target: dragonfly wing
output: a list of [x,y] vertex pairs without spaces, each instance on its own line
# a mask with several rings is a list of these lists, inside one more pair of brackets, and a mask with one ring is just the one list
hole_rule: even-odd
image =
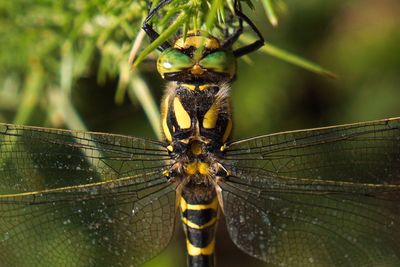
[[146,179],[145,174],[155,170],[166,169],[170,159],[168,153],[163,144],[159,142],[126,136],[102,133],[83,132],[5,124],[0,124],[0,193],[16,193],[29,192],[62,187],[79,185],[112,180],[129,176],[140,174],[141,179]]
[[230,174],[220,185],[222,192],[224,209],[229,233],[236,244],[247,253],[259,259],[270,262],[274,265],[299,266],[400,266],[400,118],[373,122],[291,132],[258,137],[229,144],[222,163]]
[[144,184],[128,180],[114,181],[92,186],[68,188],[59,190],[30,194],[1,196],[0,201],[0,260],[6,266],[137,266],[158,253],[169,243],[174,229],[175,213],[175,190],[157,176]]
[[158,253],[169,243],[173,232],[176,208],[174,187],[170,185],[161,172],[169,166],[168,155],[161,143],[123,136],[94,133],[88,133],[0,124],[0,219],[0,261],[7,266],[137,266]]

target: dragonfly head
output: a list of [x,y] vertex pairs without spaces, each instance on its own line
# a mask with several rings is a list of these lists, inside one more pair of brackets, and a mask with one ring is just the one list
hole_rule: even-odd
[[160,55],[157,62],[157,69],[163,79],[171,81],[191,82],[200,81],[229,81],[233,80],[236,74],[236,59],[232,51],[222,48],[219,40],[212,36],[204,34],[203,32],[192,32],[187,36],[177,39],[173,47],[165,49]]

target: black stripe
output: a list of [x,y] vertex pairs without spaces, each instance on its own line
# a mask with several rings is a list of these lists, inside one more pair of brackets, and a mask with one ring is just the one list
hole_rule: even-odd
[[217,211],[213,209],[192,210],[191,210],[187,209],[181,215],[189,221],[197,225],[201,226],[207,223],[217,216]]
[[213,267],[214,265],[214,254],[210,255],[189,256],[188,257],[188,266],[191,267]]
[[[186,189],[188,190],[182,190],[181,196],[182,196],[187,203],[187,204],[198,205],[196,204],[206,205],[211,204],[216,196],[216,192],[212,192],[212,194],[205,194],[204,191],[210,190],[206,187],[196,184],[192,185],[188,185]],[[196,187],[199,189],[192,188],[188,188],[191,187]]]
[[[194,246],[198,248],[204,248],[208,246],[213,240],[215,235],[215,227],[210,227],[205,229],[201,229],[201,230],[188,227],[186,227],[186,235],[189,242],[190,243]],[[215,226],[215,225],[216,224],[212,225]]]

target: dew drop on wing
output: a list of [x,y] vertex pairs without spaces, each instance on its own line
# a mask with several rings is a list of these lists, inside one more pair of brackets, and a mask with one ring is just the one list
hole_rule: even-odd
[[256,233],[252,232],[248,235],[247,239],[250,241],[251,241],[255,238],[255,234]]
[[268,215],[263,212],[261,214],[262,218],[262,222],[267,226],[271,226],[271,222],[268,216]]
[[268,249],[269,254],[275,254],[276,252],[276,248],[274,247],[272,247]]
[[95,187],[91,189],[90,192],[91,195],[96,195],[98,192],[97,187],[96,189]]
[[9,239],[9,232],[5,232],[2,237],[1,240],[1,241],[5,241]]
[[246,223],[245,222],[245,220],[243,215],[241,215],[240,214],[239,219],[240,224]]

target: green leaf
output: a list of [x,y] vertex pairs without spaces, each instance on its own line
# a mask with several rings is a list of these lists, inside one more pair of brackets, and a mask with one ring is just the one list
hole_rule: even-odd
[[277,18],[275,10],[273,6],[272,0],[262,0],[262,3],[266,12],[267,17],[270,22],[274,27],[278,25],[278,18]]
[[[260,51],[267,54],[279,59],[300,67],[314,73],[332,78],[337,78],[337,75],[331,71],[330,71],[315,63],[299,56],[277,47],[269,43],[265,43],[259,50]],[[243,35],[242,38],[245,42],[251,42],[251,38],[247,35]]]
[[188,17],[187,13],[184,11],[182,11],[177,18],[166,30],[161,33],[159,37],[142,51],[137,58],[133,64],[133,68],[136,68],[145,58],[145,57],[153,51],[157,49],[160,45],[169,39],[178,29],[180,27],[184,24]]

